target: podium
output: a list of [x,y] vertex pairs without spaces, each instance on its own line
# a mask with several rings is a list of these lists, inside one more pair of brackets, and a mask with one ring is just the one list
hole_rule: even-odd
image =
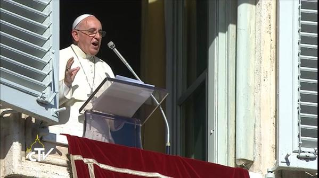
[[87,101],[83,104],[79,111],[80,113],[84,113],[85,117],[84,132],[83,137],[98,141],[113,143],[121,145],[139,148],[142,148],[141,133],[141,127],[145,124],[152,114],[166,98],[168,94],[166,90],[149,85],[136,80],[120,76],[116,76],[116,78],[105,78],[97,88],[90,96]]

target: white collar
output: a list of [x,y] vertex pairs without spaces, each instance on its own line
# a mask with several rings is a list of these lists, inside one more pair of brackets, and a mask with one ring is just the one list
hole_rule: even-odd
[[77,45],[71,44],[71,46],[79,57],[86,59],[93,60],[94,58],[94,56],[89,54],[87,54],[79,47]]

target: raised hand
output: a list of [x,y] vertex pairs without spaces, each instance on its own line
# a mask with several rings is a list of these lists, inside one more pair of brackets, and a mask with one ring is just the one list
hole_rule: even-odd
[[80,69],[80,67],[72,68],[71,70],[71,66],[72,66],[74,62],[74,58],[72,57],[67,61],[65,73],[64,82],[68,87],[71,87],[75,77],[77,73]]

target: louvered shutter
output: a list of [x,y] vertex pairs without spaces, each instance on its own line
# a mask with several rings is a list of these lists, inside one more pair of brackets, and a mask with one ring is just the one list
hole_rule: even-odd
[[15,110],[49,122],[53,123],[58,121],[57,108],[58,110],[58,74],[59,36],[59,0],[0,0],[1,3],[0,8],[0,57],[1,61],[0,66],[1,103],[2,107],[9,107]]
[[317,85],[318,78],[317,55],[317,0],[302,0],[294,1],[280,0],[278,6],[278,55],[279,65],[278,76],[279,78],[278,87],[278,147],[277,156],[278,166],[283,169],[291,168],[295,170],[299,169],[306,170],[317,170],[317,127],[318,117],[317,110],[318,106],[317,95],[318,90]]
[[318,68],[317,63],[317,38],[318,34],[317,27],[317,2],[313,0],[309,1],[301,0],[300,19],[300,53],[299,57],[300,61],[299,69],[300,73],[299,82],[300,80],[300,98],[299,102],[300,110],[299,112],[300,150],[314,152],[314,150],[317,150],[317,129],[318,115],[317,110],[318,106],[317,95]]

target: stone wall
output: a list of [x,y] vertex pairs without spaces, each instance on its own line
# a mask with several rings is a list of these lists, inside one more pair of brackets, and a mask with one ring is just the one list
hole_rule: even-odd
[[[0,173],[1,177],[52,177],[61,178],[70,177],[70,167],[68,164],[68,160],[67,156],[68,150],[67,146],[63,145],[57,145],[54,143],[50,143],[39,140],[44,144],[46,154],[51,148],[55,148],[53,150],[46,159],[40,162],[36,162],[30,161],[27,157],[26,151],[35,141],[37,135],[39,131],[40,121],[35,121],[35,120],[20,113],[17,113],[11,110],[7,110],[2,113],[2,109],[0,120],[1,131],[0,136],[0,146],[1,150],[0,155]],[[33,145],[33,149],[37,147],[37,148],[41,148],[41,144],[37,142]],[[33,157],[35,159],[39,158],[37,152]]]

